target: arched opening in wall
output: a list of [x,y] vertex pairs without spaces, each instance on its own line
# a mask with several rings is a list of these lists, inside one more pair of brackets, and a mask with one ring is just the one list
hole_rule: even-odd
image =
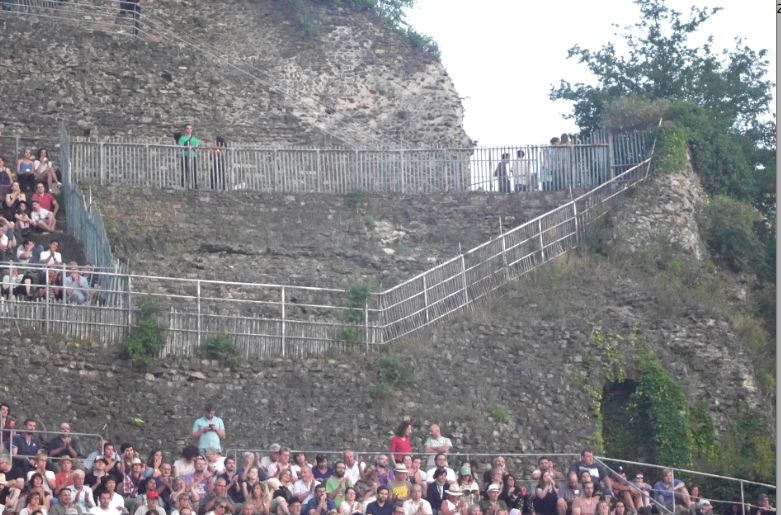
[[630,379],[624,381],[605,384],[601,406],[602,422],[602,434],[604,442],[604,449],[607,457],[643,462],[654,462],[654,436],[649,411],[650,404],[646,396],[637,392],[638,383]]

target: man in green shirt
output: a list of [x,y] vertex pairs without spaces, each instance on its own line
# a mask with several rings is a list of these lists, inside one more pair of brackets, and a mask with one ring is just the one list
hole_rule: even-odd
[[479,503],[479,505],[483,515],[499,515],[496,513],[502,510],[506,511],[508,509],[505,501],[499,499],[501,491],[500,486],[493,484],[486,489],[488,500],[484,500]]
[[[183,155],[183,163],[182,186],[187,187],[197,188],[197,158],[196,151],[194,150],[184,150]],[[193,131],[193,127],[190,123],[185,126],[185,134],[180,137],[178,143],[183,146],[188,147],[195,147],[199,146],[199,140],[192,135]]]
[[346,466],[344,462],[340,460],[335,462],[334,469],[334,474],[327,480],[326,489],[327,497],[335,502],[337,509],[345,499],[345,492],[348,487],[354,486],[351,480],[345,476]]

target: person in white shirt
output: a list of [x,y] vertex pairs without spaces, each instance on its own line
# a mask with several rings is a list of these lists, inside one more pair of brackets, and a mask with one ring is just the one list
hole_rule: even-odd
[[152,491],[147,494],[147,500],[146,504],[138,507],[135,512],[135,515],[145,515],[149,514],[154,515],[155,513],[158,515],[166,515],[165,511],[162,507],[158,506],[159,496],[158,492]]
[[445,454],[441,453],[436,455],[435,460],[435,466],[430,469],[426,472],[428,479],[429,484],[435,482],[434,473],[436,469],[443,468],[446,472],[446,482],[449,484],[457,482],[457,478],[454,470],[448,467]]
[[260,467],[262,467],[264,471],[268,471],[270,466],[278,460],[281,447],[281,444],[273,443],[270,448],[270,456],[264,456],[260,461]]
[[96,506],[92,490],[89,486],[85,485],[85,472],[79,469],[74,471],[73,478],[73,485],[68,487],[71,491],[71,498],[73,503],[81,506],[83,512],[86,512]]
[[32,202],[32,212],[30,218],[31,219],[30,226],[34,229],[40,232],[56,232],[55,228],[56,226],[56,220],[53,213],[41,207],[39,201],[34,199]]
[[407,500],[402,504],[405,511],[405,515],[432,515],[432,509],[430,503],[426,500],[422,498],[422,487],[416,484],[412,486],[411,493],[411,498]]
[[[430,436],[424,444],[424,453],[446,453],[451,449],[452,445],[450,439],[442,436],[441,431],[438,425],[435,424],[431,425],[429,430]],[[436,467],[434,454],[430,454],[428,458],[427,467],[429,469]]]
[[343,456],[346,469],[345,471],[345,475],[354,484],[362,478],[362,472],[365,467],[365,463],[363,461],[357,462],[352,451],[344,451]]
[[57,251],[59,247],[59,240],[53,240],[50,244],[49,250],[45,251],[41,253],[39,261],[41,264],[56,265],[62,265],[62,258],[61,254]]
[[300,479],[296,481],[293,487],[293,495],[301,501],[302,505],[306,505],[314,496],[315,487],[321,483],[314,479],[311,468],[305,465],[300,468]]
[[114,507],[110,506],[111,500],[111,494],[107,491],[102,491],[99,496],[99,505],[94,507],[89,510],[89,515],[120,515],[120,512]]

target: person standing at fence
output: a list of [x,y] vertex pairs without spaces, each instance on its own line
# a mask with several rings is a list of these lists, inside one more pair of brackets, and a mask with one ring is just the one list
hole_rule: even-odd
[[35,184],[35,176],[33,172],[33,168],[34,164],[31,158],[32,154],[31,149],[25,149],[23,156],[17,163],[17,179],[23,192],[32,192]]
[[529,191],[530,177],[530,170],[529,163],[525,158],[525,151],[518,149],[516,155],[516,159],[512,162],[511,173],[514,179],[515,184],[514,188],[516,192],[524,192]]
[[183,151],[182,187],[188,187],[197,188],[197,152],[190,147],[196,147],[200,145],[198,139],[193,136],[193,128],[192,124],[187,124],[184,129],[186,133],[179,138],[179,145],[189,148]]
[[216,139],[216,146],[210,150],[211,167],[210,182],[210,187],[213,189],[227,189],[226,185],[227,165],[227,142],[223,137],[219,136]]
[[220,440],[226,437],[224,422],[221,418],[215,416],[215,408],[212,403],[207,403],[204,408],[205,415],[195,421],[191,435],[191,438],[198,441],[198,447],[201,453],[205,454],[206,449],[211,448],[221,452]]
[[142,0],[120,0],[120,16],[124,17],[128,15],[132,16],[134,20],[134,35],[138,35],[139,31]]
[[510,177],[511,171],[510,169],[511,165],[509,153],[503,153],[501,156],[501,160],[497,166],[494,173],[498,180],[498,188],[500,192],[507,193],[511,191]]

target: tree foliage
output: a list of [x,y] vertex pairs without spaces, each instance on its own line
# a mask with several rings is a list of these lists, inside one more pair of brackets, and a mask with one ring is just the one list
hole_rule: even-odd
[[629,49],[627,56],[619,55],[614,44],[610,41],[597,51],[584,49],[577,45],[568,50],[568,58],[577,57],[579,63],[585,63],[598,80],[595,86],[580,83],[573,85],[563,79],[558,87],[551,90],[551,100],[565,99],[575,102],[572,116],[581,128],[592,129],[600,125],[605,105],[609,99],[630,95],[652,99],[687,100],[702,106],[727,128],[749,135],[752,140],[774,147],[774,123],[761,120],[770,113],[773,83],[765,78],[768,70],[767,50],[754,51],[744,44],[741,38],[735,38],[735,47],[720,54],[713,51],[711,37],[700,47],[688,46],[689,36],[697,31],[703,23],[721,9],[692,7],[688,19],[684,20],[682,14],[667,7],[664,0],[634,0],[640,9],[640,22],[627,28],[621,36]]

